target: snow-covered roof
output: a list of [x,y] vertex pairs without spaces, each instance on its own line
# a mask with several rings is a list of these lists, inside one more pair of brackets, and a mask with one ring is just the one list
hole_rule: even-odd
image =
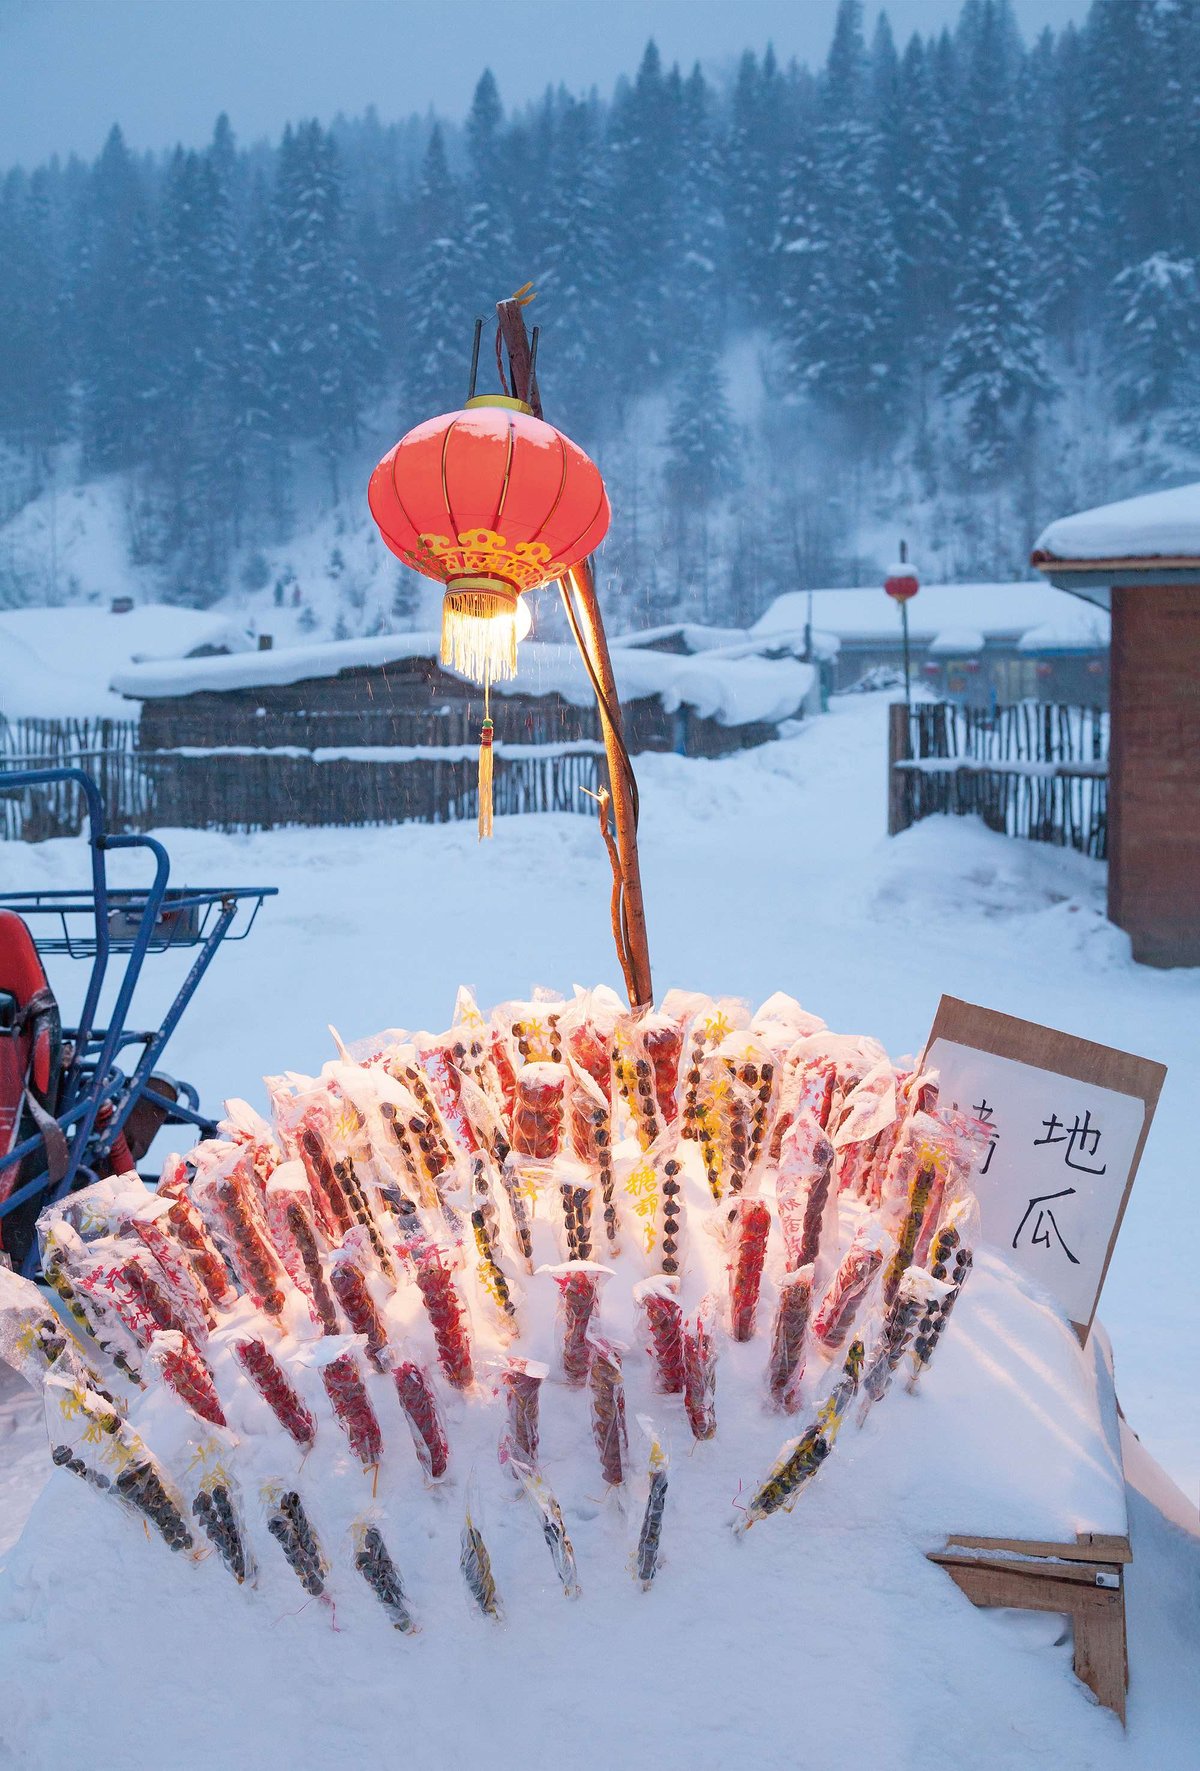
[[[134,668],[137,658],[180,659],[199,648],[218,647],[253,657],[253,641],[236,621],[216,613],[154,603],[138,605],[123,615],[90,605],[21,608],[0,612],[0,713],[7,717],[129,717],[131,708],[109,689],[112,678]],[[186,660],[188,668],[222,660]]]
[[[696,657],[626,647],[613,650],[614,669],[621,700],[660,697],[669,712],[686,705],[697,713],[731,726],[757,721],[776,722],[798,713],[813,684],[813,668],[793,659],[732,658],[717,654]],[[285,648],[236,656],[180,660],[126,667],[113,678],[114,691],[141,700],[289,684],[330,677],[347,670],[382,666],[415,657],[438,657],[439,635],[427,633],[390,635]],[[533,695],[557,693],[573,705],[586,706],[593,702],[593,689],[574,645],[526,641],[519,649],[517,678],[492,684],[494,694]]]
[[976,629],[960,627],[943,629],[935,635],[928,648],[930,654],[937,656],[960,656],[977,653],[984,649],[985,642],[983,634]]
[[[1016,641],[1030,629],[1051,623],[1079,629],[1083,623],[1091,635],[1094,614],[1067,593],[1035,580],[1004,583],[958,583],[925,585],[907,604],[910,637],[915,647],[928,647],[942,634],[967,630],[986,641]],[[898,606],[878,586],[815,590],[812,594],[812,623],[823,632],[835,634],[844,642],[895,642],[901,629]],[[777,598],[751,630],[757,640],[804,630],[810,592],[793,590]],[[1107,618],[1101,617],[1100,636],[1093,643],[1107,644]]]
[[652,649],[659,641],[680,638],[687,652],[692,654],[729,647],[745,641],[748,637],[745,629],[711,627],[692,623],[680,622],[610,637],[610,649]]
[[1075,601],[1079,614],[1069,622],[1060,617],[1027,631],[1018,642],[1018,652],[1034,654],[1084,654],[1106,647],[1109,642],[1109,618],[1104,612],[1085,602]]
[[[775,723],[799,712],[814,683],[814,668],[791,658],[768,660],[757,656],[735,657],[713,652],[693,657],[627,647],[614,649],[612,659],[619,697],[624,702],[646,698],[660,698],[669,712],[684,706],[725,726],[735,726],[760,721]],[[587,706],[593,699],[592,687],[574,646],[528,642],[520,647],[518,678],[493,685],[493,692],[512,694],[559,694],[572,705]]]
[[151,699],[279,685],[329,677],[357,668],[382,666],[417,657],[437,657],[441,646],[437,633],[402,633],[278,648],[234,656],[176,660],[140,664],[117,672],[111,686],[119,694],[136,699]]
[[1164,491],[1142,495],[1084,511],[1053,521],[1037,539],[1033,556],[1036,563],[1070,560],[1097,561],[1142,559],[1200,561],[1200,481]]

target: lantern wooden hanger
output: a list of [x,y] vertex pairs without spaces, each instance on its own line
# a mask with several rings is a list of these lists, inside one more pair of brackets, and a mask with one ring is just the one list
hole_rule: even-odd
[[598,797],[601,828],[613,871],[612,928],[632,1007],[641,1009],[653,1001],[637,845],[638,796],[589,557],[607,532],[611,513],[601,473],[577,445],[542,419],[536,376],[537,328],[530,343],[521,308],[534,298],[528,285],[498,305],[497,362],[503,392],[479,396],[475,392],[482,321],[476,325],[469,396],[463,409],[430,419],[408,431],[378,464],[369,483],[368,502],[385,543],[405,564],[444,585],[441,660],[484,686],[485,712],[480,755],[480,836],[491,835],[492,723],[487,700],[491,682],[516,675],[520,596],[557,579],[570,627],[597,698],[610,782]]

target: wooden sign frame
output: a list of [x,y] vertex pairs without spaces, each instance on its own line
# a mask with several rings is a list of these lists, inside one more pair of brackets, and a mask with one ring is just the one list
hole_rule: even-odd
[[949,996],[942,995],[921,1059],[922,1068],[932,1045],[940,1039],[1140,1099],[1144,1109],[1143,1122],[1116,1215],[1087,1323],[1072,1322],[1082,1343],[1087,1341],[1167,1070],[1164,1064]]

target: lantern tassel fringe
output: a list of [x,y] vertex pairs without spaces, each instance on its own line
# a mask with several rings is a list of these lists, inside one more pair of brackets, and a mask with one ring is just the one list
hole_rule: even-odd
[[441,662],[468,678],[485,686],[494,680],[515,678],[517,672],[517,621],[515,597],[506,608],[496,597],[484,592],[448,592],[443,601],[441,640]]

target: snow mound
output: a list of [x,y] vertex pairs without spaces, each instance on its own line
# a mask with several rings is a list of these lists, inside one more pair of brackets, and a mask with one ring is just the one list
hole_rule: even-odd
[[[250,655],[251,642],[243,627],[226,615],[149,602],[120,615],[91,606],[35,607],[0,612],[0,713],[7,717],[131,717],[131,707],[109,688],[110,679],[132,668],[167,669],[167,664],[137,666],[134,661],[142,658],[181,660],[201,648],[223,648],[231,654]],[[220,659],[195,660],[191,668]]]

